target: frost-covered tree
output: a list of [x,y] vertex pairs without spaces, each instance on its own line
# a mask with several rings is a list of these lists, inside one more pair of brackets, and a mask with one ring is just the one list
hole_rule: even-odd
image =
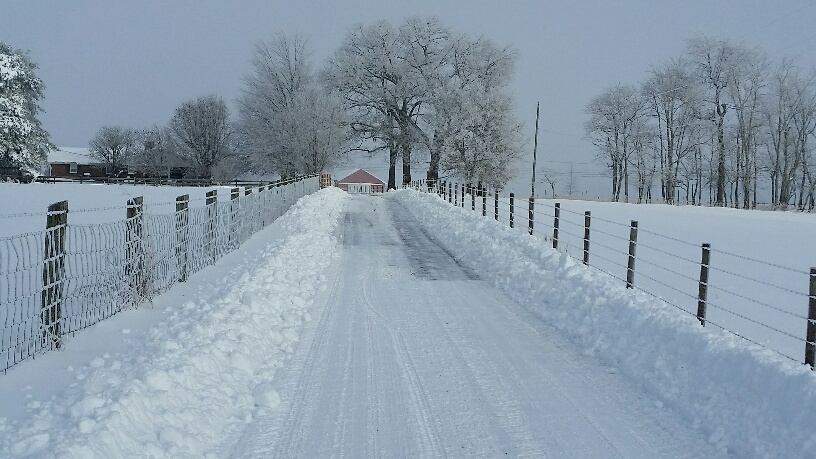
[[499,48],[486,39],[453,34],[435,18],[408,18],[398,29],[385,21],[353,29],[331,61],[328,73],[331,86],[342,95],[349,113],[351,129],[363,143],[360,149],[371,152],[387,151],[389,158],[389,189],[396,187],[396,162],[402,160],[402,184],[410,182],[414,152],[430,152],[430,162],[427,177],[430,182],[436,180],[441,168],[466,180],[504,184],[509,177],[510,165],[518,153],[518,125],[513,118],[513,102],[507,89],[515,57],[510,50]]
[[662,196],[668,202],[674,202],[676,196],[681,164],[687,156],[698,150],[700,122],[700,97],[695,78],[690,72],[688,63],[681,59],[653,68],[642,89],[650,111],[657,145],[659,168],[662,186]]
[[764,124],[764,119],[761,115],[761,107],[768,80],[768,59],[759,49],[750,49],[743,45],[737,45],[728,69],[728,83],[727,88],[730,101],[734,109],[735,131],[734,192],[734,205],[739,206],[740,183],[744,208],[750,208],[752,195],[755,204],[758,175],[757,148],[760,141],[760,134]]
[[389,175],[387,189],[396,188],[396,164],[399,157],[403,160],[403,183],[410,182],[411,152],[424,141],[417,124],[423,104],[428,98],[427,88],[416,77],[421,60],[418,56],[410,56],[412,44],[408,41],[409,34],[403,33],[385,20],[368,26],[358,26],[350,31],[341,46],[330,60],[327,76],[331,87],[343,97],[345,107],[349,114],[350,126],[356,137],[369,144],[358,148],[372,153],[387,150],[389,157]]
[[194,166],[199,177],[206,178],[212,178],[213,167],[230,154],[228,142],[232,130],[229,121],[228,109],[223,99],[214,95],[209,95],[184,103],[177,108],[169,126],[180,155],[190,161]]
[[178,156],[177,148],[172,139],[169,127],[154,126],[135,133],[136,147],[129,163],[134,169],[150,177],[165,177],[169,175],[170,168],[183,165],[185,161]]
[[47,157],[47,151],[52,148],[47,132],[43,128],[37,116],[42,110],[37,103],[43,98],[44,84],[35,74],[37,67],[24,52],[13,49],[4,42],[0,42],[0,166],[17,167],[30,172],[37,172]]
[[731,69],[734,64],[734,58],[738,51],[737,46],[728,40],[705,36],[699,36],[688,40],[686,54],[688,58],[688,68],[702,85],[702,115],[711,121],[716,135],[716,155],[717,165],[715,178],[716,184],[716,203],[724,206],[726,199],[727,170],[726,165],[725,120],[729,108],[728,99],[728,89]]
[[239,128],[243,145],[255,169],[260,171],[276,173],[286,178],[299,174],[319,173],[333,165],[347,149],[344,125],[344,112],[339,98],[329,93],[316,78],[309,62],[309,54],[304,40],[299,37],[290,38],[281,35],[268,42],[256,44],[253,62],[254,71],[246,78],[246,85],[239,103]]
[[90,156],[96,159],[105,165],[109,174],[118,174],[121,170],[125,169],[129,161],[136,151],[137,143],[136,133],[130,129],[118,126],[103,126],[89,143],[89,148]]
[[[613,199],[618,202],[622,189],[628,203],[629,173],[628,168],[633,159],[643,148],[644,123],[646,113],[647,101],[636,87],[619,84],[609,88],[600,95],[592,99],[585,109],[590,118],[584,127],[587,135],[600,151],[598,158],[609,167],[611,174]],[[634,161],[638,167],[646,164],[639,161]]]
[[433,84],[429,104],[432,109],[427,122],[432,133],[428,180],[433,181],[437,179],[436,163],[441,161],[442,171],[462,177],[467,183],[483,183],[499,189],[512,177],[513,163],[520,155],[521,127],[514,115],[515,105],[508,88],[512,75],[516,56],[509,48],[500,48],[483,37],[473,39],[465,35],[460,35],[451,41],[445,60],[445,65],[437,70],[438,83]]

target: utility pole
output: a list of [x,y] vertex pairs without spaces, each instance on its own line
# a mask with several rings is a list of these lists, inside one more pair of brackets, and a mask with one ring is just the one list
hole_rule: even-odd
[[537,142],[539,127],[539,107],[540,103],[537,101],[536,116],[535,128],[534,145],[533,160],[532,167],[531,190],[531,197],[535,198],[535,188],[536,172],[537,150]]

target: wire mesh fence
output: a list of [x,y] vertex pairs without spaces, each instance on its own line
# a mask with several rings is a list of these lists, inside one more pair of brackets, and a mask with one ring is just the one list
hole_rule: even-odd
[[504,225],[529,234],[591,267],[615,278],[628,287],[635,288],[665,302],[680,312],[697,318],[702,325],[715,327],[788,359],[799,362],[805,350],[805,362],[813,366],[816,358],[816,273],[754,258],[671,235],[639,226],[637,221],[625,223],[597,217],[586,211],[564,207],[563,203],[504,195],[491,190],[442,181],[431,185],[423,180],[410,184],[413,189],[437,194],[451,204],[477,212]]
[[166,205],[145,206],[141,198],[130,199],[122,209],[122,221],[98,224],[71,224],[68,217],[70,211],[66,201],[52,205],[47,211],[45,229],[0,239],[0,370],[4,371],[16,364],[42,352],[61,347],[66,336],[88,327],[122,311],[150,302],[156,296],[237,248],[255,233],[279,217],[300,197],[318,190],[320,176],[307,176],[256,187],[233,188],[228,200],[217,200],[217,190],[209,192],[203,206],[189,207],[190,199],[187,195],[178,197],[174,208]]

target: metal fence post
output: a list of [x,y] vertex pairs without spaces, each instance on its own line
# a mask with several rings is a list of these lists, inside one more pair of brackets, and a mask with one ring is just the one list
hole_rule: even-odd
[[188,213],[189,195],[186,194],[176,197],[176,255],[179,271],[178,278],[179,282],[185,282],[188,278],[187,260],[188,248],[188,239],[187,234],[189,217]]
[[584,235],[583,264],[586,265],[590,264],[589,263],[590,233],[591,212],[589,211],[585,211],[584,231]]
[[630,289],[634,287],[633,281],[634,281],[636,249],[638,229],[638,222],[633,220],[632,219],[630,226],[629,248],[626,279],[626,287]]
[[704,243],[702,246],[702,255],[700,275],[699,284],[697,317],[703,327],[705,326],[706,318],[707,296],[709,277],[710,253],[710,244]]
[[62,284],[65,274],[65,240],[67,221],[68,201],[61,201],[50,205],[48,209],[45,239],[43,273],[43,289],[41,293],[41,314],[42,328],[41,343],[44,349],[54,348],[59,349],[62,343],[62,329],[61,325],[62,307]]
[[528,203],[528,231],[530,235],[533,235],[534,227],[534,197],[530,196]]
[[560,203],[555,203],[554,212],[553,232],[552,245],[554,249],[558,248],[559,233],[560,215]]
[[811,267],[809,279],[809,296],[808,319],[806,340],[805,363],[811,366],[812,370],[816,365],[816,267]]
[[510,228],[514,228],[514,193],[510,193],[509,196],[509,224]]

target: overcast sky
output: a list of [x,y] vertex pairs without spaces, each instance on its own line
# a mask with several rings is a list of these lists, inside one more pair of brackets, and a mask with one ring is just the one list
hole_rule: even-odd
[[[520,117],[532,138],[536,101],[542,102],[539,160],[543,167],[564,171],[572,161],[577,172],[601,170],[592,163],[594,148],[583,139],[584,107],[590,99],[615,82],[637,84],[644,80],[650,65],[659,64],[680,53],[686,39],[700,32],[738,40],[763,48],[773,56],[798,55],[803,68],[816,68],[816,0],[774,1],[655,0],[635,1],[374,1],[128,1],[0,0],[0,39],[15,48],[28,50],[46,86],[42,123],[57,146],[84,147],[103,124],[137,128],[166,123],[181,102],[212,93],[220,95],[233,107],[242,87],[242,76],[249,72],[253,44],[279,33],[301,33],[309,39],[317,67],[336,49],[351,25],[385,19],[397,24],[406,16],[433,15],[454,30],[486,35],[499,44],[513,46],[519,54],[514,88]],[[589,189],[591,179],[585,177],[579,185]]]

